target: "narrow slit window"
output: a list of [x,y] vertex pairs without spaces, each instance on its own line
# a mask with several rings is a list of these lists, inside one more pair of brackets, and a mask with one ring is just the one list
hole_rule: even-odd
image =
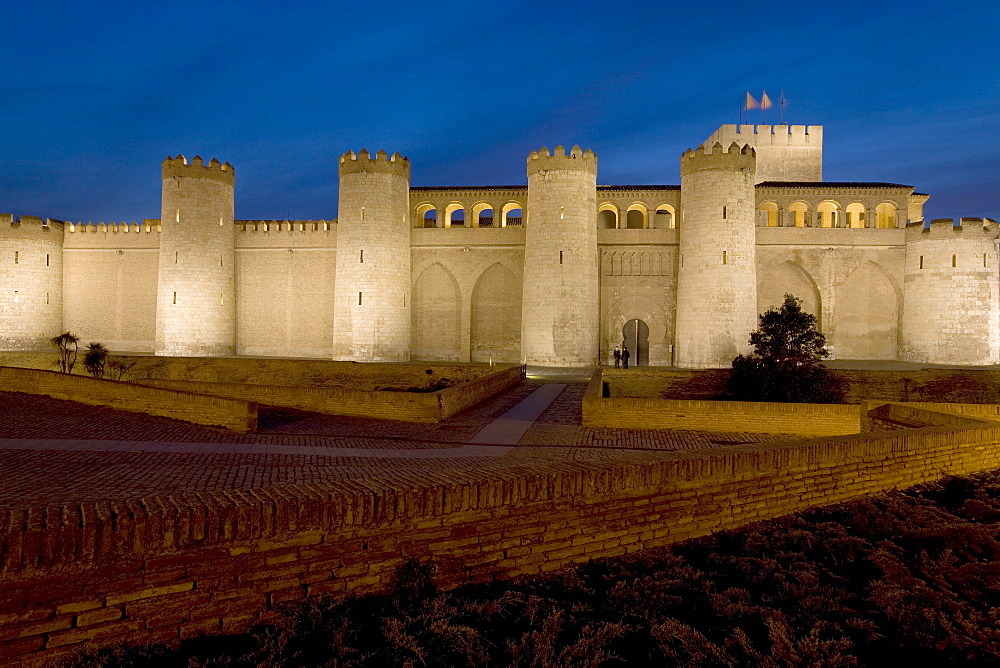
[[565,219],[565,207],[560,207],[560,219]]
[[358,304],[361,305],[362,305],[362,292],[359,291]]
[[50,303],[50,293],[46,292],[46,294],[45,303],[48,304]]
[[224,255],[222,254],[220,254],[220,266],[224,266]]
[[46,254],[46,266],[50,266],[50,255],[48,254]]
[[17,303],[19,302],[19,294],[17,290],[15,290],[14,293],[14,302]]
[[722,251],[722,264],[725,265],[727,264],[727,251],[723,250],[725,251]]
[[219,219],[219,223],[220,227],[224,225],[224,216],[222,215],[220,215]]
[[364,251],[362,248],[360,251],[360,263],[364,263]]
[[684,265],[684,256],[682,253],[680,260],[680,266],[683,267]]
[[15,251],[14,262],[16,264],[20,263],[19,262],[19,251]]
[[924,263],[924,257],[921,255],[919,258],[919,269],[923,269]]
[[563,255],[564,251],[560,250],[559,253],[559,262],[561,266],[563,263]]
[[987,255],[985,252],[983,255],[983,266],[984,268],[987,267]]
[[172,303],[175,304],[177,303],[177,291],[173,292],[173,298]]
[[722,217],[724,220],[727,219],[727,206],[723,206],[722,209]]
[[956,254],[953,254],[952,257],[952,267],[956,267],[957,265],[957,258]]
[[180,211],[181,210],[177,209],[175,215],[175,222],[180,222]]
[[365,213],[366,215],[365,207],[362,207],[361,210],[361,220],[364,221],[365,219]]
[[223,293],[220,293],[220,305],[224,305],[225,304],[224,297]]
[[179,251],[175,251],[175,256],[174,261],[176,265],[178,263],[179,255]]

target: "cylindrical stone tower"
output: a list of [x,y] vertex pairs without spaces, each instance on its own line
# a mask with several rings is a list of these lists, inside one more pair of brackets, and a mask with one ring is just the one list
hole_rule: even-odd
[[220,356],[235,354],[236,330],[234,195],[234,169],[229,163],[221,164],[214,159],[207,165],[197,156],[188,163],[183,155],[164,160],[162,167],[162,202],[157,304],[155,354],[169,356]]
[[559,145],[552,156],[544,147],[527,158],[528,192],[522,310],[522,362],[536,365],[578,367],[597,365],[599,356],[599,305],[596,200],[597,157],[590,149],[583,151],[576,145],[568,155]]
[[373,157],[364,149],[356,155],[351,151],[341,156],[334,315],[333,358],[339,360],[396,362],[409,360],[411,329],[410,301],[411,273],[410,225],[408,221],[410,162],[397,153],[392,156],[381,150]]
[[998,284],[997,223],[980,218],[962,218],[957,226],[952,219],[935,219],[926,228],[922,221],[909,224],[906,229],[906,241],[900,359],[913,362],[943,364],[990,365],[1000,362],[1000,289]]
[[680,255],[677,292],[675,358],[677,366],[689,368],[728,368],[736,355],[749,352],[749,335],[757,326],[755,243],[755,191],[754,187],[755,153],[752,148],[734,143],[726,150],[717,142],[713,147],[686,151],[681,158],[682,219],[679,227]]
[[63,253],[64,223],[31,216],[23,216],[16,222],[11,214],[0,214],[0,350],[28,350],[51,349],[50,339],[63,333]]

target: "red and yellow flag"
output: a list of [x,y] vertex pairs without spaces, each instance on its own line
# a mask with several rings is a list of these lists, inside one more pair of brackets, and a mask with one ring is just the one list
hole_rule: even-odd
[[765,90],[762,95],[760,106],[761,110],[765,110],[773,106],[772,102],[768,96]]
[[759,104],[751,94],[748,91],[746,94],[745,108],[746,110],[758,108]]

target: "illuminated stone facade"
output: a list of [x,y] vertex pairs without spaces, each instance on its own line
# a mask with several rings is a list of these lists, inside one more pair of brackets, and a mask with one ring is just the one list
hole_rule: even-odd
[[793,293],[817,316],[837,359],[900,359],[924,363],[991,364],[1000,362],[1000,286],[996,223],[979,218],[923,224],[922,207],[928,196],[896,183],[822,182],[822,128],[813,126],[722,126],[700,147],[681,156],[681,185],[597,185],[597,155],[577,148],[534,151],[528,158],[528,186],[412,187],[409,161],[398,155],[347,152],[341,159],[339,221],[233,221],[233,168],[179,157],[165,161],[161,219],[128,224],[75,224],[24,216],[0,216],[0,348],[42,348],[53,335],[70,330],[85,342],[100,341],[113,350],[198,355],[238,354],[351,359],[360,361],[445,360],[584,366],[609,361],[615,345],[629,344],[635,364],[727,367],[733,355],[747,349],[746,335],[756,326],[755,315]]

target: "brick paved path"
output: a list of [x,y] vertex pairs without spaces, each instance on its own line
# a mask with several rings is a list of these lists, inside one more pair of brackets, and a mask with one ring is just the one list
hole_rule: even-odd
[[[591,462],[600,466],[690,456],[705,448],[725,448],[758,442],[787,440],[776,436],[698,432],[589,429],[580,426],[580,401],[586,385],[570,382],[559,392],[539,381],[527,381],[507,392],[435,425],[320,415],[295,411],[262,409],[260,434],[238,434],[164,418],[84,405],[33,395],[0,391],[0,509],[60,503],[135,498],[155,495],[267,487],[280,484],[342,483],[389,479],[403,485],[467,481],[471,475],[480,478],[526,471],[557,471],[564,461]],[[531,423],[530,396],[542,387],[538,396],[553,400]],[[527,426],[516,447],[469,444],[472,440],[512,441],[510,434]]]

